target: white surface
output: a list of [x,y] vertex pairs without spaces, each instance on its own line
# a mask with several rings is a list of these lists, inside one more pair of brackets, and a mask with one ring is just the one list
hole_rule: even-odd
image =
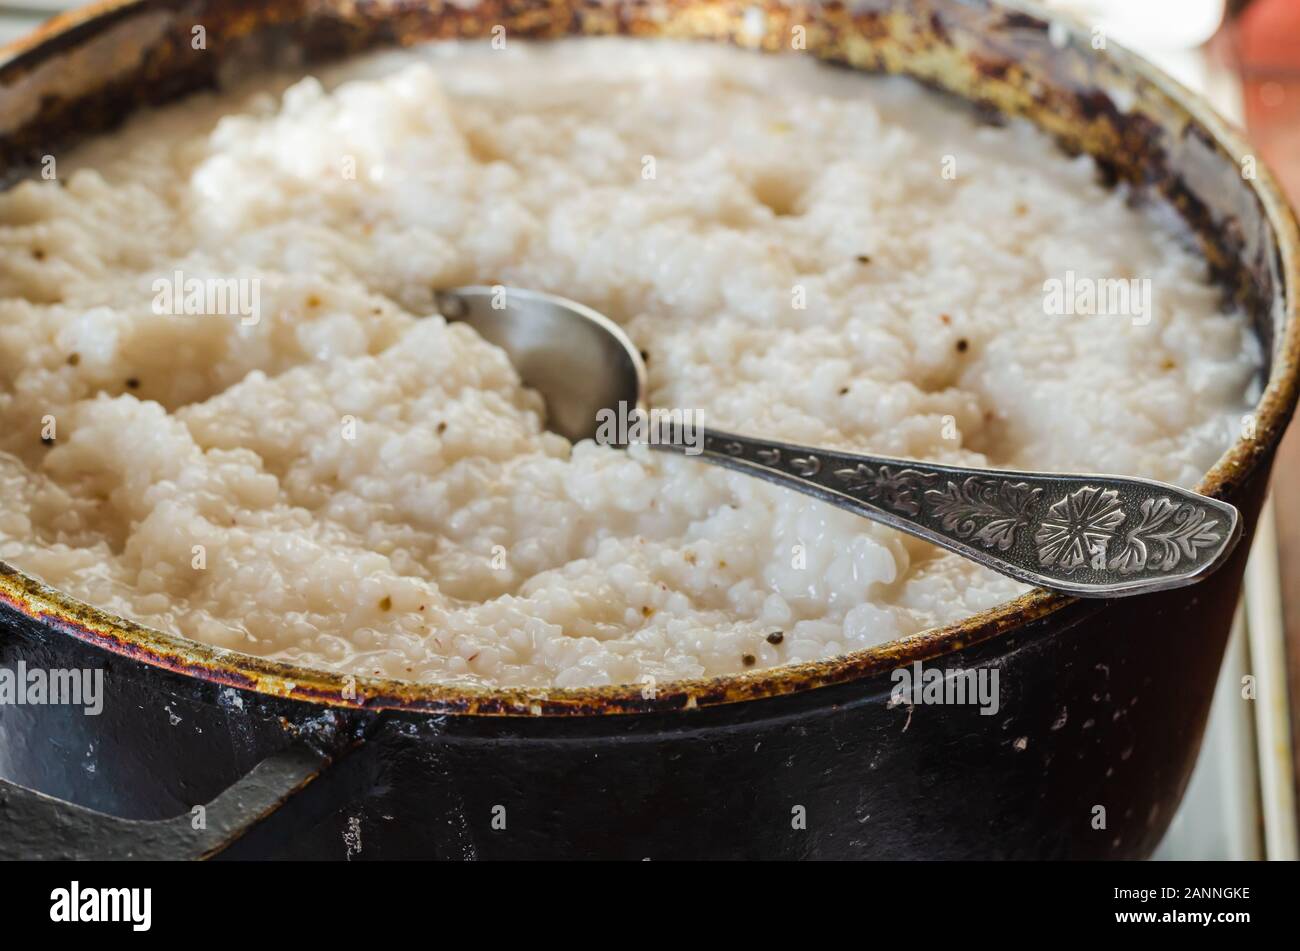
[[1295,860],[1297,856],[1296,806],[1293,779],[1285,642],[1273,502],[1270,496],[1261,514],[1255,544],[1246,574],[1245,585],[1251,669],[1257,684],[1257,699],[1253,706],[1257,742],[1265,835],[1266,856],[1273,860]]
[[1062,11],[1103,30],[1105,34],[1132,48],[1174,50],[1194,48],[1209,39],[1215,32],[1224,15],[1225,0],[1038,0],[1049,6]]
[[35,28],[48,16],[44,13],[27,11],[20,12],[9,9],[0,8],[0,44],[4,44],[16,39]]

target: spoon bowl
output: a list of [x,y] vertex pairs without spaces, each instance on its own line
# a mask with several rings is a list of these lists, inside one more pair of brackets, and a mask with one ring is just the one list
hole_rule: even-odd
[[468,323],[486,340],[505,351],[525,385],[543,395],[547,409],[547,428],[574,442],[597,437],[599,411],[610,407],[644,408],[645,366],[639,352],[622,330],[604,315],[569,299],[532,290],[484,286],[469,286],[437,293],[435,302],[446,319]]

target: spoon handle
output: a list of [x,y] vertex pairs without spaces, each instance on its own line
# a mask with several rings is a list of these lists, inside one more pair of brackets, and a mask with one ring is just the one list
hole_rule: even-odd
[[1026,472],[959,467],[812,448],[704,429],[698,455],[677,439],[652,441],[654,448],[686,454],[790,488],[942,546],[1008,576],[1039,587],[1083,597],[1126,596],[1191,584],[1215,570],[1233,549],[1241,534],[1239,514],[1233,505],[1164,483],[1130,477]]

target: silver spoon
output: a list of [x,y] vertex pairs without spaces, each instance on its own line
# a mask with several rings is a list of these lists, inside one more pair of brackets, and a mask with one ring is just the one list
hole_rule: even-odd
[[[695,455],[699,460],[750,474],[925,539],[1015,579],[1047,589],[1085,597],[1126,596],[1192,584],[1214,571],[1233,549],[1241,535],[1239,512],[1230,504],[1153,480],[1100,475],[1026,472],[958,467],[815,448],[704,429],[690,434],[678,416],[648,440],[653,448]],[[596,437],[612,411],[647,412],[645,367],[639,352],[619,327],[593,309],[557,296],[517,288],[474,286],[440,292],[436,299],[445,318],[469,323],[482,337],[505,350],[526,385],[542,394],[548,409],[548,428],[573,441]]]

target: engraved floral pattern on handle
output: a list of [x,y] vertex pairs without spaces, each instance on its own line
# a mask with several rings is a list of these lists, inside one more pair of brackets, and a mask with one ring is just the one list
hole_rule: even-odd
[[1012,547],[1017,530],[1029,524],[1043,491],[1025,483],[993,478],[971,476],[959,483],[948,479],[943,489],[926,491],[926,496],[932,511],[944,529],[962,538],[971,538],[986,547],[1006,551]]
[[949,548],[983,564],[1030,583],[1082,595],[1122,595],[1190,583],[1218,565],[1236,539],[1240,520],[1232,506],[1172,486],[1121,477],[983,470],[859,455],[708,432],[705,445],[708,461],[739,469],[854,511]]
[[1052,504],[1034,534],[1039,560],[1045,566],[1055,565],[1068,573],[1087,563],[1094,557],[1104,558],[1107,545],[1126,516],[1115,490],[1086,485]]
[[1173,570],[1185,558],[1194,560],[1200,550],[1221,543],[1224,537],[1218,520],[1211,517],[1206,510],[1188,503],[1181,503],[1162,496],[1145,500],[1140,507],[1140,521],[1124,538],[1120,549],[1110,560],[1109,567],[1123,574],[1132,574],[1146,568]]
[[848,467],[835,470],[835,476],[847,491],[858,492],[867,500],[911,516],[919,515],[921,511],[921,490],[930,475],[911,468],[900,469],[887,466],[872,467],[859,463],[856,467]]

